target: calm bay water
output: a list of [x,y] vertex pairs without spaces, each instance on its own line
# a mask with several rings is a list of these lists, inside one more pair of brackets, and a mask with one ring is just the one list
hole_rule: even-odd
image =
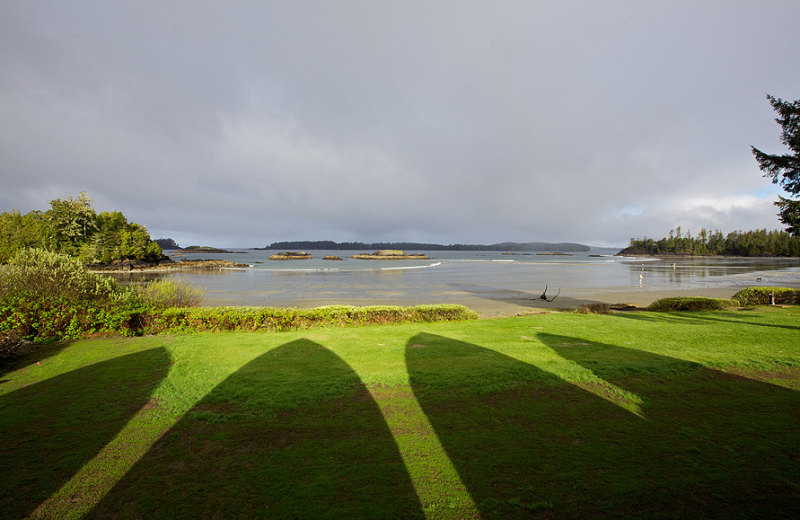
[[[663,260],[614,257],[612,251],[596,251],[565,256],[526,254],[505,255],[499,252],[441,251],[425,252],[432,260],[369,261],[348,258],[364,251],[308,251],[315,258],[308,260],[270,261],[266,259],[276,251],[237,250],[227,254],[187,254],[173,259],[222,259],[249,264],[249,268],[179,274],[206,291],[205,305],[232,305],[309,307],[334,304],[375,305],[380,304],[403,305],[434,303],[459,303],[479,310],[504,304],[531,307],[549,306],[545,301],[536,300],[546,288],[549,299],[560,291],[558,302],[562,307],[593,299],[599,293],[635,294],[657,291],[726,288],[739,288],[752,285],[800,285],[800,259],[688,258]],[[114,275],[122,281],[162,278],[164,273]],[[321,260],[326,255],[340,256],[342,261]]]

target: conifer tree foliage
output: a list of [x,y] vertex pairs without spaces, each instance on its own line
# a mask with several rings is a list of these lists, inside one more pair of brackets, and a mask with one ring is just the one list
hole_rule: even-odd
[[[776,121],[782,126],[781,143],[788,147],[790,153],[781,155],[773,154],[767,154],[753,147],[752,151],[765,177],[771,178],[773,183],[778,184],[792,196],[800,195],[800,99],[791,102],[776,98],[768,94],[767,98],[778,115]],[[795,236],[800,235],[800,200],[779,196],[779,200],[775,204],[779,209],[780,220],[787,226],[787,231]]]

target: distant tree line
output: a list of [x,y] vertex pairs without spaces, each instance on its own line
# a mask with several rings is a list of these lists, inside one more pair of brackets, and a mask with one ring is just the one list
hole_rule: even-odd
[[86,192],[82,192],[77,198],[69,196],[65,199],[56,199],[50,202],[51,209],[44,211],[35,210],[23,215],[15,210],[0,213],[0,263],[5,263],[18,251],[24,248],[37,248],[78,258],[85,263],[109,263],[117,259],[151,260],[160,256],[163,250],[152,240],[146,228],[136,223],[129,223],[126,217],[118,211],[96,213]]
[[286,241],[273,243],[265,249],[314,250],[376,250],[389,249],[435,251],[449,250],[456,251],[544,251],[585,252],[590,250],[590,246],[574,243],[555,243],[533,242],[524,243],[508,242],[489,245],[469,244],[452,244],[448,245],[410,242],[379,242],[373,243],[353,242],[315,241]]
[[785,231],[769,231],[765,229],[750,231],[735,231],[724,235],[718,230],[711,232],[703,229],[694,238],[689,230],[684,235],[679,226],[674,230],[670,230],[669,236],[658,240],[647,238],[630,240],[630,246],[622,251],[621,254],[676,255],[713,255],[736,256],[767,256],[796,257],[800,256],[800,236],[793,236]]

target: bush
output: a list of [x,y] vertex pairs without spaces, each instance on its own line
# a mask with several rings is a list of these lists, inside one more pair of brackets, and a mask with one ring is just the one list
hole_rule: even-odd
[[667,311],[703,311],[732,310],[738,308],[738,303],[733,300],[699,297],[675,297],[657,300],[647,307],[648,311],[664,312]]
[[99,299],[112,298],[120,292],[115,281],[108,277],[89,272],[80,261],[67,255],[32,248],[19,250],[3,268],[0,286],[0,298],[10,293],[24,293],[35,297],[68,298],[90,298]]
[[22,249],[0,271],[0,332],[14,331],[21,337],[40,340],[77,338],[98,330],[118,330],[124,332],[136,329],[135,318],[141,311],[141,303],[131,292],[122,290],[111,278],[89,272],[81,262],[66,255],[54,253],[39,249]]
[[15,358],[19,353],[20,348],[24,343],[15,331],[6,331],[4,332],[0,332],[0,365],[4,362]]
[[200,288],[196,288],[193,284],[189,282],[185,276],[178,277],[170,276],[171,277],[158,281],[144,282],[135,282],[131,285],[131,289],[147,304],[159,309],[164,309],[170,307],[195,307],[202,303],[204,296],[204,290]]
[[742,306],[781,304],[800,304],[800,290],[780,287],[751,287],[738,292],[732,297]]

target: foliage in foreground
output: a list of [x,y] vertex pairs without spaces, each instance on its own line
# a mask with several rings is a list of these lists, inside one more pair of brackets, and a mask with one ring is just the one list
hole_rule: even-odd
[[195,307],[202,303],[204,296],[204,290],[196,287],[183,276],[179,277],[171,276],[161,280],[145,282],[141,281],[132,283],[130,287],[144,302],[158,309],[165,309],[171,307]]
[[131,317],[137,312],[137,302],[130,293],[120,288],[113,279],[89,272],[80,261],[66,255],[54,253],[39,249],[23,249],[12,258],[7,265],[0,267],[0,332],[14,331],[16,335],[29,339],[42,340],[58,338],[76,338],[100,330],[111,330],[122,331],[130,328]]

